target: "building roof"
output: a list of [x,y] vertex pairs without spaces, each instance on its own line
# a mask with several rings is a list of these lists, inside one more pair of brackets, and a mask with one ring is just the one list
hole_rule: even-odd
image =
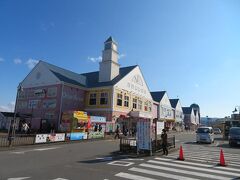
[[43,63],[45,67],[46,67],[61,81],[72,84],[83,86],[85,86],[86,82],[86,77],[83,76],[77,73],[67,70],[51,64],[44,61],[40,61],[40,63]]
[[119,75],[114,78],[113,80],[106,82],[99,82],[99,71],[87,73],[81,74],[82,75],[86,77],[86,86],[89,88],[99,87],[106,86],[112,86],[116,84],[118,82],[137,66],[136,64],[135,66],[133,66],[123,67],[119,69]]
[[179,100],[180,99],[169,99],[171,104],[172,108],[176,108],[177,104]]
[[192,112],[192,107],[182,107],[183,113],[186,114],[191,114]]
[[113,80],[106,82],[99,82],[99,71],[87,73],[79,74],[59,67],[48,63],[43,61],[41,61],[59,80],[67,83],[76,85],[89,88],[97,87],[110,86],[114,85],[118,82],[137,66],[138,65],[133,66],[123,67],[119,69],[119,75],[114,78]]
[[105,42],[105,43],[110,42],[115,42],[113,38],[112,37],[111,35]]
[[[0,112],[3,116],[8,117],[14,117],[14,112]],[[20,114],[16,113],[16,117],[19,117],[19,115]]]
[[154,101],[160,102],[161,101],[163,97],[166,92],[167,91],[158,91],[156,92],[151,92],[151,95]]

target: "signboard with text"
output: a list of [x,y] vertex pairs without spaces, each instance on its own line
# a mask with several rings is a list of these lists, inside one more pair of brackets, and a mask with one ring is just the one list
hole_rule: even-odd
[[137,145],[139,150],[151,150],[151,124],[150,120],[142,119],[140,119],[137,124]]

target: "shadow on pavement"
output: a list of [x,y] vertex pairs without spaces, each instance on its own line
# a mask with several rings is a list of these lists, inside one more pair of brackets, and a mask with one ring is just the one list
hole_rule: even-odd
[[107,162],[111,161],[116,160],[126,159],[132,157],[130,158],[134,158],[134,157],[128,154],[121,153],[120,151],[116,151],[112,152],[110,154],[101,156],[95,157],[95,159],[86,160],[82,161],[76,161],[79,163],[84,163],[91,164],[100,163]]

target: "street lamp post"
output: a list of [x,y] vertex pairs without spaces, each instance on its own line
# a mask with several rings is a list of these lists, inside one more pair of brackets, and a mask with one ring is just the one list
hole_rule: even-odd
[[8,133],[9,148],[10,147],[12,146],[12,142],[15,137],[16,129],[17,125],[16,127],[17,122],[16,124],[17,121],[16,118],[17,113],[16,108],[17,108],[17,104],[19,96],[19,92],[22,92],[23,90],[22,86],[20,84],[17,89],[17,94],[15,104],[14,112],[13,123],[11,120],[10,127]]

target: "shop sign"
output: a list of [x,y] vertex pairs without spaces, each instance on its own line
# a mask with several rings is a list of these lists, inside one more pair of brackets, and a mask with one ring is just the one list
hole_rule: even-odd
[[79,120],[88,122],[86,121],[88,121],[88,117],[87,112],[81,111],[74,111],[73,116],[73,117],[78,119]]
[[106,123],[106,117],[94,116],[90,116],[90,119],[91,123]]
[[90,132],[88,135],[88,137],[89,139],[102,138],[104,137],[104,132]]
[[147,150],[151,150],[151,125],[150,127],[151,123],[150,120],[140,119],[137,123],[137,139],[138,149]]
[[78,133],[78,132],[74,133],[70,133],[70,140],[78,140],[87,139],[87,133],[81,132]]

